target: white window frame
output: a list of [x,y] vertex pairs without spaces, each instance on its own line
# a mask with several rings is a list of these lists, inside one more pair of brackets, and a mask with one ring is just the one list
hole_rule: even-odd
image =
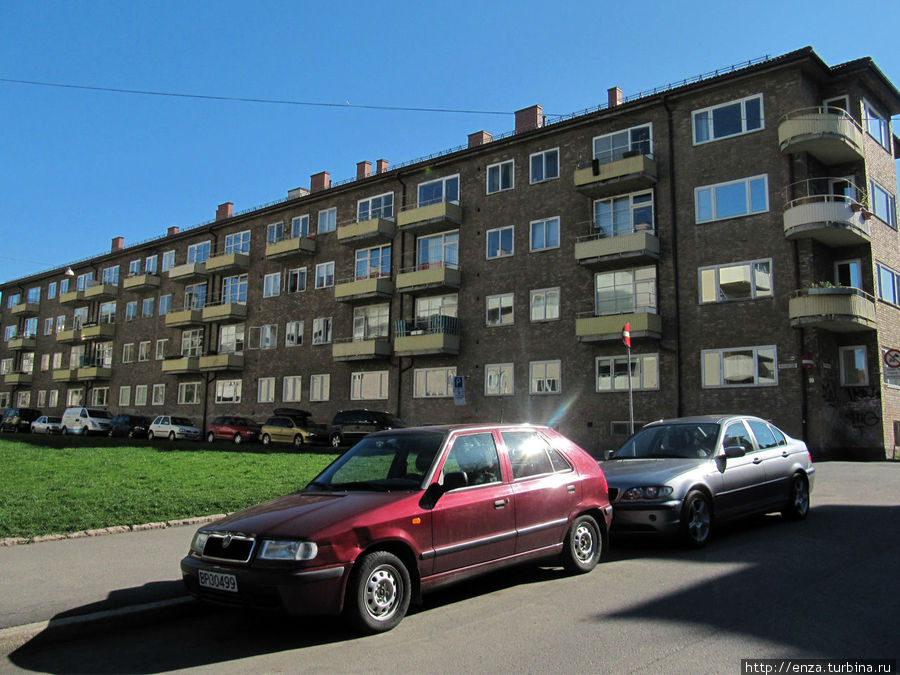
[[180,382],[178,386],[178,405],[198,405],[201,401],[201,381],[190,381],[188,382]]
[[257,403],[275,403],[275,377],[270,376],[268,377],[260,377],[257,381]]
[[284,224],[283,220],[278,222],[268,224],[266,230],[266,244],[272,244],[280,242],[284,239]]
[[[486,248],[485,255],[487,260],[493,260],[513,256],[515,252],[515,227],[511,225],[487,230],[486,235]],[[503,235],[508,232],[510,239],[510,250],[508,251],[502,248]],[[493,247],[491,242],[492,238],[496,238],[496,247]],[[492,248],[496,248],[497,253],[492,255]]]
[[[605,237],[612,237],[626,235],[641,231],[655,233],[655,196],[653,190],[643,190],[637,192],[615,195],[594,200],[592,207],[592,223],[593,231]],[[623,224],[615,222],[616,210],[616,202],[628,201],[628,222]],[[608,232],[604,229],[601,234],[601,220],[598,213],[598,205],[608,205],[611,220]],[[640,213],[649,209],[650,213],[650,223],[636,222],[636,213]],[[636,199],[649,197],[649,201],[634,202]]]
[[[767,387],[778,386],[777,345],[761,345],[727,348],[701,350],[700,358],[701,372],[701,388],[706,389],[728,389],[758,387]],[[724,368],[724,359],[729,353],[744,352],[752,352],[753,374],[753,383],[742,383],[728,384],[725,379]],[[761,350],[772,350],[772,373],[774,382],[760,382],[760,376],[758,365]],[[716,359],[717,375],[717,384],[707,384],[707,362]]]
[[302,401],[302,375],[284,375],[282,382],[282,401],[286,403],[296,403]]
[[130,322],[135,320],[137,316],[138,305],[137,301],[126,301],[125,320],[126,322]]
[[[490,195],[505,191],[513,190],[515,187],[515,159],[508,159],[486,166],[486,194]],[[508,166],[508,176],[509,180],[507,185],[504,185],[504,168]],[[491,181],[492,175],[496,176],[496,181],[497,187],[491,190]]]
[[[560,287],[543,288],[530,290],[529,309],[530,321],[534,323],[552,321],[556,321],[560,320],[561,291]],[[554,294],[556,295],[556,312],[555,316],[548,316],[547,310],[548,306],[547,298]],[[543,297],[543,317],[535,317],[535,300],[539,297]]]
[[158,315],[163,316],[167,315],[171,311],[172,303],[172,294],[165,294],[159,296],[158,307]]
[[[882,185],[873,179],[870,179],[870,191],[869,198],[871,211],[874,215],[893,229],[897,230],[897,213],[896,196]],[[887,210],[886,214],[883,209],[875,208],[883,202]]]
[[218,380],[216,384],[215,403],[220,404],[240,404],[242,396],[242,379],[231,379],[229,380]]
[[[351,373],[350,399],[355,401],[360,400],[387,400],[389,396],[389,370],[382,370],[380,371],[369,371],[355,372]],[[371,387],[377,388],[377,392],[372,396],[364,396]]]
[[[869,372],[867,350],[866,345],[854,345],[850,346],[840,346],[838,349],[838,359],[840,366],[840,378],[841,386],[846,387],[863,387],[868,386],[870,381]],[[850,381],[845,366],[844,354],[848,352],[861,353],[864,368],[861,373],[862,378],[861,381]]]
[[388,192],[367,198],[361,199],[357,201],[357,222],[364,222],[378,218],[382,219],[391,220],[394,218],[394,192]]
[[317,218],[317,232],[320,234],[336,231],[337,213],[337,207],[330,207],[330,208],[319,210]]
[[328,344],[332,342],[332,330],[333,324],[332,317],[318,317],[313,319],[313,325],[312,344],[317,345]]
[[314,402],[330,401],[330,374],[326,373],[320,374],[310,374],[310,381],[309,401]]
[[134,362],[135,358],[135,343],[123,343],[122,358],[122,363],[130,363]]
[[295,347],[303,345],[304,331],[304,320],[291,320],[286,322],[285,327],[285,347]]
[[291,239],[306,237],[309,236],[309,214],[304,214],[304,215],[292,217],[291,222]]
[[147,256],[144,260],[144,269],[146,274],[156,275],[158,270],[158,254]]
[[134,400],[134,404],[136,407],[148,405],[147,404],[148,385],[145,384],[135,385]]
[[207,240],[205,241],[189,245],[187,249],[186,262],[189,264],[204,262],[209,259],[211,252],[211,240]]
[[[530,184],[536,184],[558,179],[560,176],[560,148],[556,147],[533,153],[529,157],[529,178]],[[548,157],[555,156],[555,175],[548,175]],[[536,179],[535,176],[536,161],[540,161],[540,177]]]
[[56,298],[57,294],[57,282],[50,282],[48,285],[47,295],[47,299],[52,299]]
[[156,340],[155,351],[155,360],[164,360],[166,357],[169,338],[162,338]]
[[263,294],[263,298],[276,297],[280,295],[281,276],[280,272],[264,274]]
[[[892,140],[889,119],[884,116],[871,102],[863,97],[863,110],[865,118],[863,126],[869,136],[873,138],[876,142],[890,153]],[[878,134],[873,133],[873,125]]]
[[[592,158],[598,161],[601,165],[610,163],[624,158],[625,154],[636,151],[643,155],[651,155],[653,146],[652,123],[649,122],[613,132],[592,138]],[[623,145],[611,145],[609,150],[598,150],[598,144],[606,139],[613,139],[624,135],[627,142]],[[648,139],[635,138],[634,133],[645,128],[649,131]],[[641,148],[636,146],[648,144],[647,152],[640,152]]]
[[[637,391],[658,391],[660,387],[659,355],[655,353],[631,355],[632,371],[631,378],[626,375],[622,376],[617,375],[616,367],[624,364],[626,373],[628,368],[628,355],[606,356],[599,356],[595,358],[594,373],[596,393],[606,393],[625,392],[629,391],[628,379],[632,379],[632,390]],[[609,387],[601,387],[600,366],[604,366],[608,375]],[[648,384],[652,373],[656,381],[652,384]],[[654,364],[652,369],[648,369],[648,364],[652,362]],[[621,376],[622,381],[620,386],[616,386]]]
[[[693,145],[695,146],[744,135],[765,129],[765,112],[763,94],[761,93],[729,101],[704,108],[692,111],[691,122]],[[719,136],[715,136],[713,113],[717,110],[735,105],[740,106],[741,128],[740,132]],[[746,111],[747,102],[759,99],[760,115],[760,127],[748,128],[748,117]],[[697,140],[697,117],[708,112],[705,125],[708,137],[704,140]]]
[[[448,203],[459,204],[460,198],[460,175],[459,173],[423,182],[417,185],[417,206],[421,207],[439,203]],[[441,193],[440,198],[422,199],[422,189],[430,187],[439,184],[441,187],[440,191]],[[448,199],[448,185],[454,181],[456,182],[456,199]]]
[[93,406],[104,407],[109,406],[109,386],[103,387],[94,387],[91,392],[91,403]]
[[131,277],[139,276],[141,273],[141,258],[134,260],[130,261],[128,267],[128,276]]
[[447,366],[445,367],[421,368],[414,369],[414,381],[413,398],[453,398],[453,380],[457,371],[456,366]]
[[334,279],[335,265],[334,261],[323,262],[316,265],[315,276],[315,288],[317,289],[334,287]]
[[149,318],[153,317],[153,311],[156,303],[154,298],[150,297],[142,299],[141,306],[141,314],[142,318]]
[[[561,383],[561,360],[546,360],[544,361],[531,361],[529,364],[529,390],[531,395],[560,395],[562,390]],[[550,368],[554,368],[558,374],[555,378],[547,372]]]
[[150,349],[151,341],[140,341],[138,345],[138,349],[137,358],[138,362],[146,362],[150,360]]
[[[285,294],[304,292],[307,286],[307,266],[293,268],[286,271]],[[292,281],[292,277],[296,277],[296,288],[291,291]]]
[[[764,298],[770,298],[774,296],[774,277],[773,262],[771,258],[766,258],[702,267],[698,269],[698,298],[699,304],[716,304],[754,300]],[[749,273],[750,295],[746,297],[736,297],[732,298],[724,297],[721,288],[723,272],[732,269],[738,269],[747,267]],[[759,290],[757,284],[757,268],[761,265],[768,265],[769,287],[767,292]],[[704,300],[705,283],[707,279],[712,285],[711,293],[715,298],[711,300]]]
[[[529,226],[529,252],[537,252],[559,249],[561,237],[561,219],[558,215],[552,217],[544,218],[530,221]],[[536,248],[534,245],[534,230],[536,225],[542,225],[544,228],[544,245]],[[556,231],[556,245],[547,245],[547,235],[548,225],[555,221]]]
[[251,229],[241,231],[228,234],[225,237],[225,243],[224,254],[249,254],[251,243]]
[[165,272],[171,269],[175,266],[176,256],[175,250],[165,251],[162,255],[161,268],[161,272]]
[[103,284],[112,285],[118,285],[119,277],[119,265],[114,265],[103,269],[101,278]]
[[[695,224],[700,224],[732,219],[765,213],[769,211],[768,173],[755,176],[696,187],[694,191]],[[739,184],[744,184],[745,211],[741,213],[719,216],[717,212],[717,201],[716,190]],[[754,211],[752,205],[753,185],[762,179],[765,199],[765,207]],[[700,195],[709,192],[709,199],[711,218],[701,220]]]
[[[514,293],[506,293],[491,295],[485,297],[485,326],[490,327],[510,326],[514,325]],[[493,322],[491,318],[493,312],[498,316]],[[503,312],[508,307],[508,313]]]
[[67,406],[73,407],[82,405],[84,401],[84,387],[75,387],[73,388],[69,388],[66,393]]
[[496,364],[485,364],[484,369],[484,396],[514,396],[515,391],[514,384],[514,363],[498,363]]

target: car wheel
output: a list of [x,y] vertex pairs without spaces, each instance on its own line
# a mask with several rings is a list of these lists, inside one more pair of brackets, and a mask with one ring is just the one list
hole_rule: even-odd
[[575,519],[567,533],[562,556],[562,564],[568,573],[577,574],[589,572],[596,566],[603,552],[603,543],[602,536],[596,521],[592,516],[584,515]]
[[169,440],[173,443],[176,439],[176,435],[174,431],[170,431],[168,435]]
[[114,437],[114,433],[113,430],[110,430],[107,434],[109,438],[113,438]]
[[261,436],[261,441],[264,446],[268,446],[271,442],[271,438],[269,434],[266,433]]
[[63,435],[67,435],[68,433],[67,427],[66,426],[62,426],[60,429],[60,434]]
[[130,429],[128,433],[128,438],[133,439],[135,438],[135,433],[133,429]]
[[151,429],[149,432],[148,430],[148,440],[151,440],[151,442],[154,438],[154,433]]
[[87,427],[86,426],[81,428],[80,432],[79,432],[81,436],[88,436],[89,431]]
[[692,490],[686,497],[682,508],[681,521],[681,537],[683,542],[691,548],[700,548],[705,546],[709,539],[712,529],[712,514],[709,501],[705,494],[697,490]]
[[336,449],[342,446],[343,440],[340,434],[334,433],[331,438],[331,446]]
[[303,444],[303,438],[301,434],[296,434],[293,440],[293,444],[295,448],[299,449],[302,448]]
[[243,439],[242,438],[240,434],[241,433],[236,433],[233,438],[233,441],[235,445],[239,445],[241,444]]
[[403,563],[394,555],[385,551],[375,551],[364,556],[354,571],[348,587],[348,595],[345,605],[346,618],[351,625],[360,632],[369,634],[389,631],[401,622],[408,609],[411,597],[411,586],[409,572]]
[[207,442],[209,443],[213,443],[215,439],[214,433],[211,430],[207,435]]
[[797,473],[792,478],[790,482],[790,490],[788,500],[786,507],[782,512],[782,516],[789,520],[800,520],[806,517],[809,511],[810,501],[809,485],[806,477],[802,473]]

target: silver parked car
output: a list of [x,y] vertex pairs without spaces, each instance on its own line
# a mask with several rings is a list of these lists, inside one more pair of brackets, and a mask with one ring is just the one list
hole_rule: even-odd
[[162,438],[168,438],[171,442],[177,439],[196,440],[200,440],[202,433],[189,419],[177,416],[161,415],[156,417],[150,425],[148,431],[148,437],[150,440]]
[[760,418],[742,415],[710,415],[657,421],[646,425],[601,464],[609,485],[610,500],[614,508],[612,532],[676,534],[689,546],[700,547],[706,544],[715,525],[729,519],[751,514],[779,511],[787,518],[802,519],[808,512],[815,471],[807,446]]

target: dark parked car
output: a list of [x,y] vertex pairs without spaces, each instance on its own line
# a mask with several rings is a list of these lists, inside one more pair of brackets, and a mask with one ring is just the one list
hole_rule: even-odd
[[113,417],[110,421],[111,427],[108,433],[109,437],[126,436],[130,438],[147,438],[149,427],[151,421],[148,417],[127,414],[123,414]]
[[39,418],[43,414],[39,409],[24,408],[11,408],[6,411],[0,423],[0,431],[24,432],[27,433],[31,431],[31,424]]
[[237,444],[247,441],[259,441],[261,425],[253,420],[245,417],[222,416],[216,418],[209,424],[206,438],[210,444],[218,439],[230,440]]
[[603,474],[596,461],[577,445],[550,428],[526,425],[415,427],[373,433],[342,455],[302,490],[231,515],[199,529],[180,567],[189,592],[204,600],[232,606],[282,610],[292,614],[343,614],[354,628],[369,633],[390,630],[402,620],[411,601],[419,602],[422,594],[448,584],[523,562],[558,561],[573,574],[591,571],[604,553],[612,514]]
[[333,418],[330,431],[330,439],[332,447],[337,448],[343,445],[355,443],[370,433],[377,431],[403,428],[407,426],[404,422],[397,417],[387,412],[362,409],[339,411]]
[[646,425],[601,465],[608,481],[610,497],[615,509],[613,531],[678,535],[688,545],[698,547],[706,544],[714,527],[725,520],[751,514],[778,511],[790,519],[803,519],[808,513],[815,469],[805,443],[791,437],[773,425],[759,418],[742,415],[704,416],[663,420]]

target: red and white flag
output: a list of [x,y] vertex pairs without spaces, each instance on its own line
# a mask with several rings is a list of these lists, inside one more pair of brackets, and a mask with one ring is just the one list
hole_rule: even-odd
[[626,323],[623,327],[622,332],[622,338],[624,343],[626,347],[630,348],[631,346],[630,327],[630,323]]

